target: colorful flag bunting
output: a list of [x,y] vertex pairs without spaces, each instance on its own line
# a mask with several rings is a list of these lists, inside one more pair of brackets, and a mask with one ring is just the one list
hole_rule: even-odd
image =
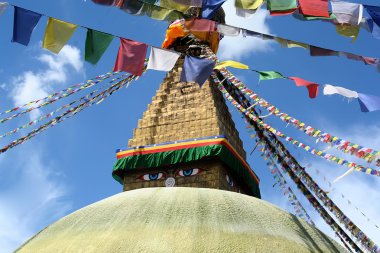
[[380,7],[376,6],[372,6],[364,5],[364,6],[374,22],[379,26],[380,26]]
[[310,56],[338,56],[339,54],[339,52],[328,49],[318,47],[309,45],[310,51]]
[[295,0],[267,0],[267,6],[270,11],[270,14],[273,15],[287,15],[293,13],[297,8],[297,1]]
[[13,35],[12,42],[16,42],[26,46],[29,44],[31,36],[33,31],[40,19],[42,15],[16,6],[14,8],[14,20]]
[[202,13],[201,17],[208,19],[212,19],[215,14],[215,13],[221,6],[226,0],[203,0]]
[[336,21],[339,23],[344,24],[359,25],[362,19],[363,15],[363,6],[360,4],[352,3],[341,1],[333,1],[331,2],[332,10],[333,13],[336,17]]
[[338,94],[344,96],[348,98],[358,98],[358,93],[355,91],[350,90],[342,87],[326,84],[325,86],[324,84],[323,94],[325,95],[329,95]]
[[237,8],[251,10],[255,10],[259,8],[263,3],[263,0],[235,0],[235,7]]
[[217,64],[214,69],[219,69],[223,68],[230,67],[241,69],[249,69],[249,66],[246,65],[239,62],[234,61],[230,60],[226,60],[228,61],[224,61]]
[[217,31],[222,34],[226,36],[238,36],[240,33],[240,28],[229,26],[221,24],[218,24],[217,27]]
[[184,62],[183,69],[180,80],[182,82],[197,82],[201,87],[205,81],[209,78],[215,66],[215,61],[214,61],[207,59],[203,59],[190,56],[186,56]]
[[108,34],[97,31],[96,30],[88,29],[87,34],[85,46],[85,60],[93,64],[97,64],[97,63],[100,59],[106,50],[108,48],[114,37],[113,35]]
[[149,60],[147,67],[147,69],[151,69],[161,71],[170,71],[174,66],[180,56],[180,53],[179,53],[172,51],[161,49],[162,48],[151,47],[151,50]]
[[150,4],[145,4],[144,3],[142,12],[149,17],[153,19],[160,20],[167,20],[172,21],[183,18],[182,17],[182,15],[177,11],[164,8]]
[[132,74],[137,76],[141,76],[143,72],[145,59],[148,46],[146,44],[134,41],[128,39],[120,38],[120,45],[117,57],[114,68],[114,71],[124,71]]
[[301,14],[307,16],[323,17],[327,18],[331,17],[328,11],[328,0],[298,0],[299,2],[299,9]]
[[54,53],[58,54],[63,47],[64,47],[75,31],[77,27],[78,26],[70,23],[69,23],[56,19],[49,17],[47,26],[45,32],[45,34],[43,42],[43,48],[45,48],[49,50]]
[[6,2],[0,2],[0,15],[4,13],[9,4]]
[[362,112],[370,112],[378,110],[380,110],[380,97],[366,94],[358,93],[358,99],[361,109]]
[[308,90],[310,99],[311,98],[315,98],[318,94],[318,89],[319,85],[315,83],[307,81],[298,77],[289,77],[289,79],[293,80],[297,86],[305,86]]
[[270,80],[280,78],[285,78],[281,73],[274,71],[257,71],[258,74],[259,72],[259,81],[266,80]]

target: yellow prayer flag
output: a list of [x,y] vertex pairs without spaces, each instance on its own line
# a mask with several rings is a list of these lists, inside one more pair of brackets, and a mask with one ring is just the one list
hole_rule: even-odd
[[249,69],[249,66],[246,65],[239,62],[234,61],[230,60],[226,60],[228,61],[224,61],[217,64],[214,69],[219,69],[227,67],[231,67],[241,69]]
[[336,32],[341,35],[343,36],[352,38],[352,42],[356,41],[357,38],[360,30],[360,26],[355,26],[347,24],[336,24]]
[[77,27],[77,25],[58,20],[50,17],[48,20],[43,43],[43,48],[45,48],[57,54],[60,52],[63,47],[64,47],[75,31]]
[[306,44],[302,43],[288,40],[287,43],[287,47],[289,48],[300,47],[306,49],[307,49],[310,47]]
[[259,8],[263,3],[263,0],[236,0],[235,3],[235,7],[243,9],[255,10]]

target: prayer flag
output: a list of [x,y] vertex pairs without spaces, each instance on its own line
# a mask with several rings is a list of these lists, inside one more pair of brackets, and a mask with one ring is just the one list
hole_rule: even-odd
[[96,64],[100,59],[112,41],[114,37],[115,36],[111,35],[97,31],[88,28],[85,46],[85,60],[93,64]]
[[[144,2],[143,2],[136,0],[127,0],[129,1],[125,1],[121,8],[124,11],[132,15],[144,15]],[[149,15],[147,14],[146,14],[147,16]]]
[[209,78],[214,68],[215,64],[215,62],[209,59],[203,59],[190,56],[186,56],[185,59],[181,76],[180,81],[183,82],[196,82],[201,86],[203,85],[205,81]]
[[176,10],[185,13],[190,7],[190,5],[183,4],[172,0],[160,0],[160,7],[171,10]]
[[299,9],[301,14],[308,16],[323,17],[327,17],[329,19],[330,15],[328,11],[328,0],[298,0],[299,2]]
[[221,6],[225,1],[226,0],[203,0],[202,11],[201,17],[208,19],[214,18],[213,17],[215,13]]
[[340,54],[336,51],[335,51],[328,49],[318,47],[309,45],[310,51],[310,55],[313,56],[337,56]]
[[256,13],[256,10],[244,9],[236,7],[235,6],[236,10],[236,15],[240,17],[247,18],[251,17],[252,15]]
[[311,98],[315,98],[318,94],[318,89],[319,85],[318,84],[307,81],[298,77],[289,77],[289,79],[293,80],[297,86],[304,86],[308,89],[309,97]]
[[142,12],[146,15],[154,19],[159,20],[167,20],[172,21],[183,18],[180,13],[180,12],[177,11],[164,8],[150,4],[145,4],[144,3]]
[[175,2],[179,4],[186,5],[194,7],[202,7],[202,0],[173,0],[173,2]]
[[297,1],[295,0],[267,0],[267,6],[270,11],[270,14],[273,15],[285,15],[293,13],[297,8]]
[[0,15],[4,13],[9,4],[6,2],[0,2]]
[[144,68],[144,63],[147,50],[147,45],[146,44],[134,41],[128,39],[120,38],[120,45],[117,57],[114,68],[114,71],[124,71],[132,74],[137,76],[141,76],[143,72]]
[[359,25],[354,26],[349,24],[336,24],[336,32],[341,35],[347,37],[353,38],[352,42],[354,42],[357,38],[359,33],[360,27]]
[[344,96],[348,98],[358,98],[358,93],[355,91],[350,90],[342,87],[326,84],[324,87],[323,92],[324,95],[329,95],[338,94]]
[[379,26],[380,26],[380,7],[376,6],[372,6],[364,5],[364,6],[374,22]]
[[367,23],[370,31],[373,37],[377,39],[380,39],[380,27],[371,19],[367,19]]
[[218,24],[217,29],[218,32],[226,36],[238,36],[240,33],[240,28],[228,26],[229,25]]
[[355,25],[359,25],[362,19],[363,15],[363,5],[359,4],[340,1],[333,1],[335,2],[331,2],[332,10],[333,13],[336,17],[337,22],[339,23]]
[[193,31],[207,32],[211,32],[215,31],[216,27],[216,22],[211,20],[206,19],[202,19],[194,18],[195,19],[190,19],[185,21],[185,26],[188,30]]
[[242,28],[242,33],[243,37],[249,36],[250,37],[254,37],[258,38],[263,39],[263,34],[256,32],[243,29]]
[[147,67],[147,69],[151,69],[161,71],[170,71],[174,66],[180,56],[180,53],[179,53],[172,51],[161,49],[162,48],[151,47],[151,50],[149,60]]
[[70,23],[69,23],[56,19],[49,17],[48,22],[45,32],[45,34],[43,42],[43,48],[45,48],[57,54],[58,54],[63,47],[64,47],[75,31],[77,27],[78,26]]
[[223,68],[230,67],[241,69],[249,69],[249,66],[246,65],[239,62],[234,61],[230,60],[226,60],[228,61],[225,61],[218,63],[216,67],[213,69],[219,69]]
[[288,40],[287,43],[287,47],[289,48],[300,47],[305,49],[309,49],[309,45],[302,43]]
[[358,95],[359,99],[358,99],[360,106],[362,112],[370,112],[378,110],[380,110],[380,97],[376,96],[358,93]]
[[31,36],[33,31],[40,19],[42,15],[16,6],[14,8],[14,20],[13,35],[12,42],[16,42],[26,46],[29,44]]
[[274,71],[257,71],[258,74],[259,72],[259,81],[266,80],[270,80],[280,78],[285,78],[281,73]]
[[238,8],[242,9],[255,10],[259,8],[263,3],[263,0],[235,0],[235,7]]

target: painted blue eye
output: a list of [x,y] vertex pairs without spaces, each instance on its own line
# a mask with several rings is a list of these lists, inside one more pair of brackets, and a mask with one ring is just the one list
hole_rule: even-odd
[[161,173],[150,173],[142,175],[139,177],[138,178],[145,181],[153,181],[161,179],[164,177],[164,174],[160,172]]
[[177,171],[176,176],[187,177],[199,174],[200,173],[204,171],[202,169],[194,168],[190,168],[192,169],[179,170]]

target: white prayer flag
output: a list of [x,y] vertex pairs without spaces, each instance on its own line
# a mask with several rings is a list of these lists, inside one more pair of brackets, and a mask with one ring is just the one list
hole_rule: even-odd
[[159,48],[153,47],[151,47],[151,50],[149,60],[147,67],[147,69],[151,69],[161,71],[170,71],[174,66],[180,56],[180,53],[175,52]]
[[240,28],[233,27],[221,24],[218,24],[217,29],[218,32],[226,36],[238,36],[240,33]]
[[0,15],[3,14],[3,13],[6,9],[8,7],[8,3],[6,2],[0,2]]
[[332,9],[332,13],[336,16],[336,20],[338,23],[345,24],[350,24],[355,26],[359,25],[362,20],[363,14],[363,5],[359,4],[346,2],[342,1],[332,1],[331,3]]
[[329,95],[338,94],[344,96],[348,98],[358,98],[358,93],[355,91],[350,90],[342,87],[326,84],[324,87],[323,91],[324,95]]

